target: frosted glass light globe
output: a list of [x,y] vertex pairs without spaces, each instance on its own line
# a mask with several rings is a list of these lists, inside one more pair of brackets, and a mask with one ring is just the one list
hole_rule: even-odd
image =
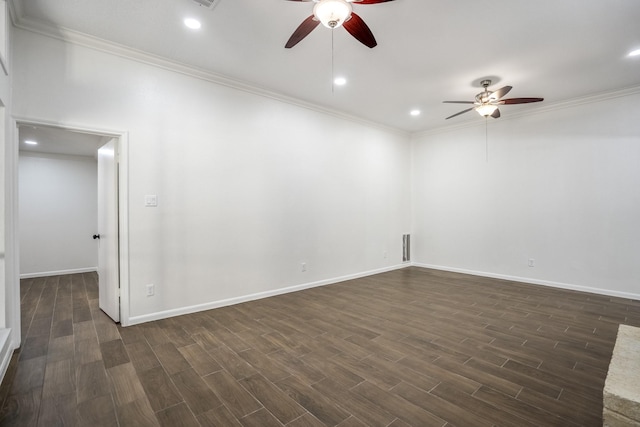
[[351,4],[344,0],[322,0],[314,6],[313,12],[315,17],[327,28],[338,28],[351,16],[352,8]]

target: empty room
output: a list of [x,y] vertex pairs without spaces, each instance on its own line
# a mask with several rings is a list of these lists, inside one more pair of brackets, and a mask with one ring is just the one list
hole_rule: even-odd
[[0,273],[0,426],[389,426],[640,426],[640,157],[640,3],[635,1],[379,0],[0,0],[0,134],[4,145]]

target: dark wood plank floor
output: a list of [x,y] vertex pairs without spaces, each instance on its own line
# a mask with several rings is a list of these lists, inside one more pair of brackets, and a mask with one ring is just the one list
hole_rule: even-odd
[[95,273],[24,280],[21,284],[23,346],[14,356],[0,391],[0,426],[292,426],[528,426],[601,426],[603,386],[619,323],[640,326],[640,302],[412,267],[356,280],[229,307],[125,328],[114,325],[97,307],[98,292]]

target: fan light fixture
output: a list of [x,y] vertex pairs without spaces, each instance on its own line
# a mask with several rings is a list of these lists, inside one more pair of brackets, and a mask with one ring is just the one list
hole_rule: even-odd
[[331,29],[340,27],[351,16],[352,10],[351,4],[345,0],[321,0],[314,6],[313,13],[316,18],[326,27]]
[[285,45],[287,49],[292,48],[311,33],[318,26],[322,25],[330,29],[334,29],[342,26],[346,29],[348,33],[361,43],[370,48],[374,48],[377,44],[374,36],[370,29],[360,16],[353,12],[352,2],[363,4],[377,4],[392,1],[394,0],[288,0],[299,2],[314,2],[313,14],[307,17],[295,30]]
[[493,114],[498,107],[497,105],[489,104],[484,104],[475,108],[475,109],[481,116],[486,117],[487,117]]

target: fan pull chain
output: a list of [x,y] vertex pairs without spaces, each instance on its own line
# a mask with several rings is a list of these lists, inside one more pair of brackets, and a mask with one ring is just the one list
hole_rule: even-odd
[[334,92],[335,85],[334,64],[334,31],[335,30],[331,29],[331,81],[332,95]]
[[487,164],[489,160],[488,140],[488,117],[485,116],[485,143],[486,159]]

